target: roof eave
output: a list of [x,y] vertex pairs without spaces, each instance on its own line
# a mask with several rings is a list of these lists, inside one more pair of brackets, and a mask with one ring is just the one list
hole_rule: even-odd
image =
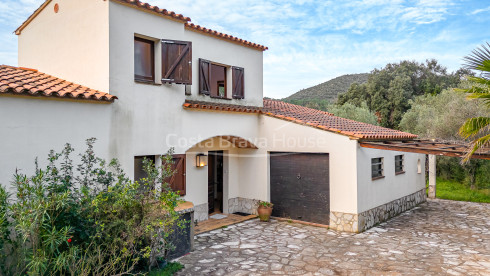
[[39,8],[34,11],[34,13],[29,16],[14,32],[16,35],[20,35],[22,31],[28,24],[34,20],[36,16],[44,10],[44,8],[53,0],[46,0]]
[[185,29],[195,32],[203,34],[215,38],[236,44],[242,46],[250,48],[255,50],[262,51],[262,52],[268,50],[268,47],[255,43],[245,40],[229,35],[225,34],[209,29],[196,25],[192,23],[186,23],[185,25]]

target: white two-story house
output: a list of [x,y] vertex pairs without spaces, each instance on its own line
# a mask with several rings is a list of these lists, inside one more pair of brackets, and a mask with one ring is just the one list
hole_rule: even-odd
[[425,156],[417,153],[405,153],[361,147],[360,141],[412,140],[414,135],[337,117],[325,112],[263,98],[263,57],[266,47],[193,24],[188,17],[134,0],[46,0],[16,31],[19,47],[18,67],[0,65],[0,183],[7,185],[17,167],[27,173],[34,169],[33,158],[46,156],[50,149],[60,150],[66,142],[81,152],[87,138],[97,137],[95,149],[99,156],[106,159],[117,158],[128,175],[136,180],[142,176],[141,163],[144,156],[160,163],[158,156],[173,148],[175,152],[175,166],[178,172],[171,181],[172,187],[180,192],[184,199],[193,203],[196,219],[205,221],[210,213],[253,213],[258,199],[275,203],[274,215],[328,225],[339,230],[357,232],[362,231],[425,200]]

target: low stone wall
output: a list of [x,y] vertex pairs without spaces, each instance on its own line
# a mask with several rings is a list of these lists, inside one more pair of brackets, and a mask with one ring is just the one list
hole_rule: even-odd
[[208,211],[209,213],[208,203],[203,203],[205,204],[195,205],[194,208],[194,220],[197,220],[198,222],[202,221],[207,220],[209,216]]
[[330,223],[329,227],[336,230],[341,231],[360,233],[403,212],[412,208],[421,203],[426,201],[426,193],[424,189],[404,197],[400,198],[383,205],[374,208],[358,214],[353,214],[330,211]]
[[228,212],[232,214],[232,213],[239,212],[250,214],[257,214],[257,209],[259,201],[259,200],[254,199],[250,199],[238,197],[236,198],[232,198],[228,200]]

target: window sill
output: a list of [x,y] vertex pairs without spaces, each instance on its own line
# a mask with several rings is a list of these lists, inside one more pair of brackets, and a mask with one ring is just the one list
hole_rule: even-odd
[[395,172],[395,175],[405,174],[405,171],[401,171],[399,172]]
[[154,81],[147,80],[143,80],[135,79],[135,81],[134,79],[135,83],[143,84],[152,85],[160,86],[163,84],[157,83]]
[[231,100],[233,99],[230,98],[222,97],[218,97],[210,96],[210,98],[216,99]]
[[372,181],[382,179],[386,177],[384,176],[379,176],[375,177],[372,177]]

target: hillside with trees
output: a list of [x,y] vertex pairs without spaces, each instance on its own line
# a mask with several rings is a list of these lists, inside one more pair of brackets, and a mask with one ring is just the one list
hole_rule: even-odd
[[[474,92],[487,91],[481,83],[488,85],[488,79],[482,80],[475,78],[474,71],[482,70],[469,67],[462,68],[454,72],[450,72],[436,60],[432,59],[421,63],[414,61],[402,61],[398,63],[387,64],[384,68],[375,69],[368,74],[346,75],[298,92],[284,99],[284,101],[330,112],[341,117],[409,132],[417,135],[421,138],[450,140],[463,142],[468,141],[458,133],[465,121],[475,118],[479,122],[490,122],[481,118],[490,118],[488,108],[482,100],[469,101],[459,90]],[[472,160],[464,164],[460,163],[461,159],[448,157],[438,157],[438,175],[443,179],[451,180],[473,189],[489,191],[490,185],[490,160]],[[327,87],[323,91],[345,91],[338,94],[338,99],[333,98],[335,93],[322,92],[322,87]],[[471,82],[479,84],[476,90]],[[484,92],[481,97],[489,97]],[[488,126],[479,128],[488,130]],[[479,135],[477,137],[490,137]]]
[[309,102],[319,101],[336,102],[338,94],[347,92],[349,88],[353,83],[357,83],[362,84],[367,82],[369,74],[367,73],[363,73],[359,74],[353,74],[343,75],[322,83],[299,91],[293,94],[288,97],[282,100],[291,103],[295,102],[297,103],[302,102],[303,104]]
[[409,110],[411,106],[410,101],[418,96],[427,95],[436,95],[448,88],[457,87],[462,81],[464,76],[471,74],[471,71],[464,69],[460,69],[454,72],[448,72],[446,67],[439,64],[436,60],[432,59],[422,63],[411,61],[402,61],[399,63],[389,64],[381,69],[374,69],[370,74],[367,82],[363,84],[353,84],[345,94],[340,94],[338,100],[337,104],[341,105],[349,103],[359,107],[365,102],[370,110],[376,114],[381,126],[396,129],[400,129],[399,124],[405,112]]

